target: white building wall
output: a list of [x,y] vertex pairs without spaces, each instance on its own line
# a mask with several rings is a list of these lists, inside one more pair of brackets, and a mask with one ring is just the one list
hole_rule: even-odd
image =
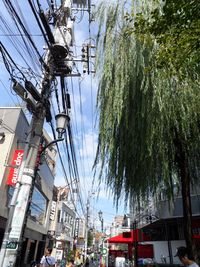
[[1,190],[0,197],[0,204],[1,202],[0,209],[0,216],[7,218],[7,209],[6,205],[7,199],[6,180],[7,176],[9,172],[9,168],[5,165],[7,165],[9,161],[9,155],[11,150],[12,144],[14,137],[14,135],[9,133],[6,133],[4,142],[0,144],[0,186],[0,192]]
[[6,168],[6,164],[8,163],[8,159],[12,144],[12,143],[14,136],[15,135],[11,134],[7,133],[5,137],[4,143],[3,141],[0,145],[0,165],[1,169],[0,174],[0,183],[1,185],[4,177],[4,175]]
[[[163,263],[162,260],[163,256],[166,260],[166,263],[169,264],[170,264],[169,251],[168,246],[168,242],[166,241],[155,241],[151,242],[146,242],[143,244],[153,244],[154,254],[154,259],[156,263]],[[171,245],[172,255],[172,259],[174,264],[180,264],[178,257],[174,257],[174,256],[176,253],[176,251],[177,247],[184,246],[186,245],[184,240],[173,240],[175,241],[170,241]]]

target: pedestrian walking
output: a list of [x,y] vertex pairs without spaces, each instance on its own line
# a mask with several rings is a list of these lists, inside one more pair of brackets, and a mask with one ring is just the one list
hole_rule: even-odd
[[85,263],[85,267],[89,267],[90,259],[89,261],[89,256],[87,256],[86,259]]
[[199,266],[194,260],[189,257],[189,255],[188,251],[186,247],[180,247],[176,249],[178,250],[177,251],[175,257],[178,257],[182,263],[186,266],[191,267],[199,267]]
[[67,263],[66,267],[74,267],[75,266],[74,263],[74,259],[69,259],[71,260]]
[[77,267],[81,267],[83,263],[81,255],[80,254],[76,257],[75,264]]
[[55,267],[56,260],[55,259],[52,255],[51,257],[52,250],[53,249],[48,247],[45,249],[45,253],[40,262],[40,267]]

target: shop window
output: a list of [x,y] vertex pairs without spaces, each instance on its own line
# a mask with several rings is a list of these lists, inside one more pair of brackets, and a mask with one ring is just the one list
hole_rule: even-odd
[[46,212],[47,208],[47,200],[41,192],[36,188],[35,187],[33,193],[32,197],[32,201],[31,202],[29,214],[30,214],[30,219],[31,219],[36,222],[42,225],[45,223]]

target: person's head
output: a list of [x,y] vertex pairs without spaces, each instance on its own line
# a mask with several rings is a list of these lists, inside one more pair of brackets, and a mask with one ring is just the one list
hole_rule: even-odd
[[175,257],[178,257],[180,260],[184,265],[188,265],[191,260],[190,260],[188,251],[186,247],[178,247],[177,250]]
[[69,264],[73,266],[74,264],[74,259],[70,259],[69,263],[71,263]]
[[52,248],[48,247],[45,249],[45,254],[47,255],[51,255],[52,251]]

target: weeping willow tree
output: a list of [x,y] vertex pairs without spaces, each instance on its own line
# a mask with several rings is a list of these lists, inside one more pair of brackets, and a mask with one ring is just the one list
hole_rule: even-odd
[[169,200],[173,195],[174,179],[181,185],[183,204],[184,225],[186,244],[192,255],[193,249],[191,219],[190,185],[198,180],[200,159],[200,130],[199,126],[200,110],[200,97],[198,80],[192,79],[185,69],[185,75],[180,75],[175,68],[162,65],[158,61],[158,52],[161,46],[152,35],[141,33],[134,30],[134,26],[141,17],[148,17],[158,1],[144,1],[137,2],[123,3],[118,2],[114,5],[101,5],[98,10],[99,22],[99,31],[97,37],[97,64],[99,84],[97,101],[99,112],[99,133],[97,154],[95,163],[100,165],[100,178],[105,180],[108,187],[112,192],[114,197],[114,202],[117,206],[120,199],[124,197],[126,201],[139,202],[148,199],[149,194],[153,195],[162,185],[166,188]]

